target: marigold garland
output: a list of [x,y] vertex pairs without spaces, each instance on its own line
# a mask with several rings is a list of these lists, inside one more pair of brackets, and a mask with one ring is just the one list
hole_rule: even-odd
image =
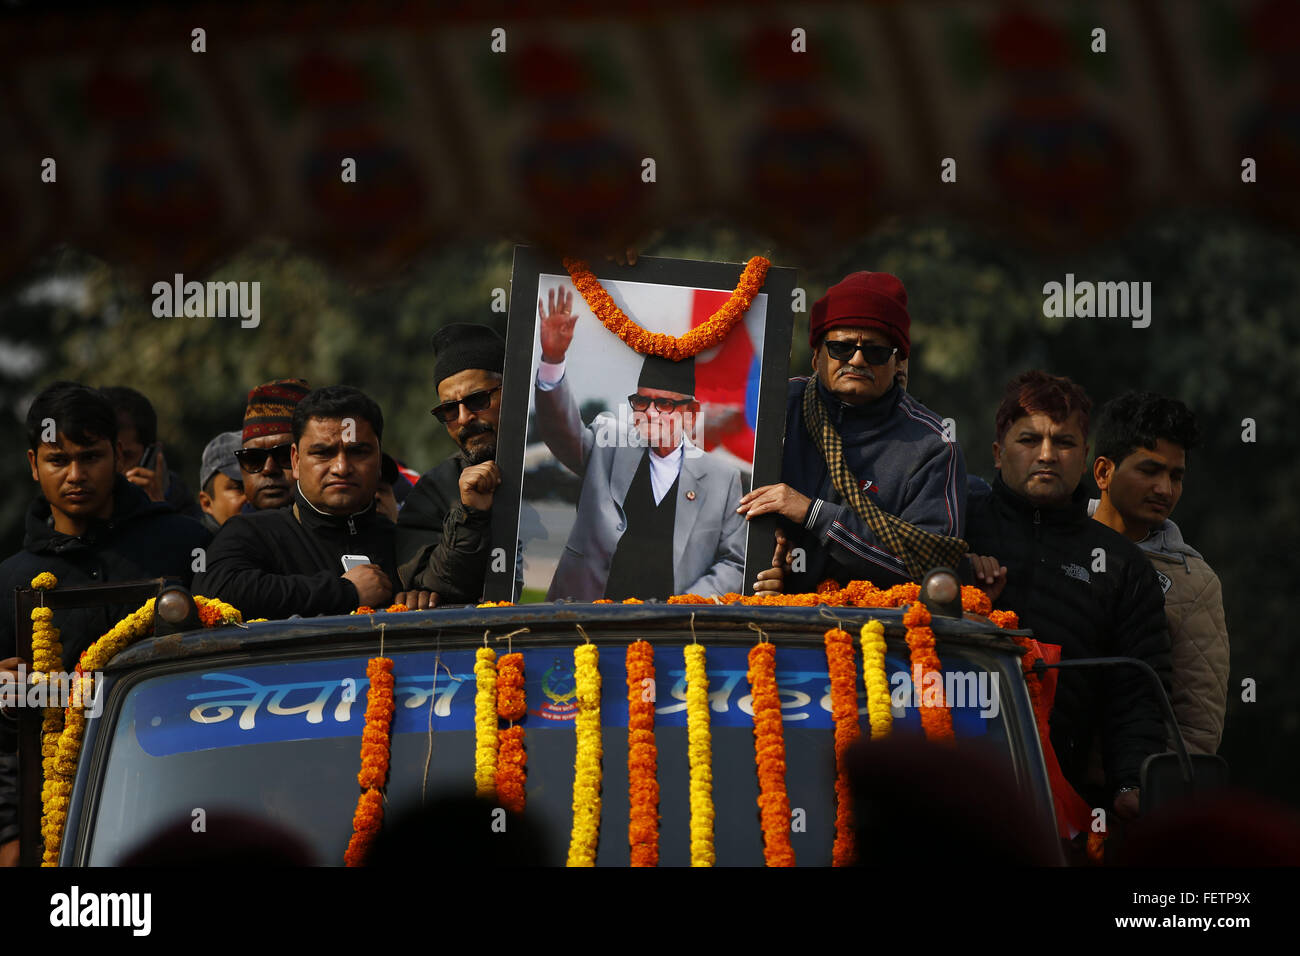
[[383,657],[374,657],[367,664],[369,684],[361,747],[361,769],[358,775],[358,784],[365,789],[383,789],[388,776],[391,741],[391,724],[395,710],[394,693],[393,660]]
[[741,320],[764,283],[770,260],[756,255],[744,267],[737,286],[725,304],[706,321],[680,337],[647,331],[623,313],[582,259],[565,258],[564,263],[576,287],[594,314],[608,330],[615,334],[636,352],[655,355],[677,361],[694,356],[720,343]]
[[[58,844],[51,845],[49,835],[57,831],[61,832],[72,785],[53,778],[59,741],[64,725],[64,711],[59,706],[48,706],[43,709],[41,733],[40,737],[43,772],[42,805],[43,865],[56,865]],[[53,626],[53,610],[42,605],[31,612],[32,632],[33,682],[49,681],[51,674],[61,669],[63,653],[59,629]],[[51,572],[42,572],[31,581],[32,588],[41,591],[50,590],[57,586],[57,579]]]
[[515,652],[503,656],[498,663],[497,674],[497,714],[500,719],[513,722],[522,719],[526,713],[526,702],[524,686],[523,653]]
[[626,654],[628,709],[629,840],[631,865],[635,867],[656,866],[658,862],[659,820],[659,787],[657,781],[657,748],[654,731],[655,702],[653,645],[640,639],[628,646]]
[[502,806],[516,813],[522,812],[525,806],[526,754],[524,750],[524,727],[512,723],[525,717],[526,709],[522,653],[515,652],[503,656],[499,662],[497,672],[497,714],[500,719],[510,721],[511,725],[498,733],[499,743],[495,783],[497,796]]
[[775,671],[775,649],[773,644],[763,641],[753,647],[748,656],[749,668],[747,674],[751,689],[757,770],[760,792],[758,799],[764,843],[765,863],[770,867],[795,865],[795,857],[790,841],[791,812],[784,777],[786,768],[782,721]]
[[[151,598],[137,610],[124,618],[83,652],[74,671],[70,706],[64,710],[62,729],[51,746],[54,724],[47,713],[42,726],[52,737],[41,741],[45,780],[42,792],[43,804],[42,835],[46,846],[42,866],[55,866],[59,855],[72,785],[82,746],[86,721],[84,710],[93,698],[95,673],[103,670],[112,658],[138,639],[151,633],[153,628],[155,599]],[[205,626],[242,622],[241,612],[224,602],[195,595],[194,600]],[[43,590],[55,586],[58,580],[47,571],[33,579],[33,586]]]
[[712,797],[711,734],[705,647],[697,643],[684,646],[687,688],[686,695],[688,722],[688,743],[690,823],[690,857],[692,866],[711,867],[715,861],[714,836],[714,806]]
[[587,643],[576,647],[574,653],[575,666],[574,671],[578,711],[575,722],[576,748],[573,794],[573,821],[567,866],[594,866],[598,841],[601,804],[601,765],[602,751],[600,717],[601,678],[598,668],[598,649],[595,644]]
[[863,667],[867,696],[868,713],[872,739],[877,740],[888,736],[892,729],[891,697],[885,659],[886,649],[883,622],[873,619],[861,627],[860,640],[863,656]]
[[382,794],[377,790],[370,788],[361,794],[354,815],[352,836],[345,854],[345,866],[356,867],[361,865],[382,824],[383,816]]
[[376,656],[368,661],[367,668],[369,683],[361,746],[361,768],[356,779],[363,790],[359,797],[353,823],[353,832],[344,856],[345,865],[351,868],[362,865],[371,845],[378,834],[383,820],[383,790],[388,776],[391,748],[391,723],[395,709],[394,694],[393,660]]
[[479,797],[494,798],[498,748],[497,689],[496,653],[490,646],[477,649],[474,670],[476,681],[475,710],[475,781],[476,793]]
[[833,866],[851,865],[855,858],[854,837],[852,825],[851,799],[846,761],[846,751],[860,735],[856,685],[856,672],[851,635],[837,627],[827,631],[824,636],[830,684],[831,708],[835,729],[834,739],[836,767],[836,834],[833,847]]
[[917,600],[920,586],[911,582],[893,586],[885,590],[878,589],[868,581],[852,581],[843,588],[832,588],[834,582],[823,582],[824,590],[814,593],[746,595],[730,592],[714,597],[688,593],[668,597],[667,604],[714,604],[750,606],[818,606],[879,608],[904,606]]
[[522,725],[516,724],[499,732],[499,748],[497,758],[496,791],[500,805],[515,813],[522,813],[525,807],[526,799],[525,785],[527,756],[524,747],[524,729]]
[[925,686],[932,673],[938,675],[940,696],[942,693],[942,666],[935,648],[935,636],[930,626],[931,616],[929,609],[918,600],[904,614],[903,623],[907,627],[906,640],[911,651],[912,678],[915,684],[914,690],[921,702],[920,714],[925,735],[930,741],[949,742],[953,740],[952,718],[946,702],[937,705],[926,702],[929,695]]

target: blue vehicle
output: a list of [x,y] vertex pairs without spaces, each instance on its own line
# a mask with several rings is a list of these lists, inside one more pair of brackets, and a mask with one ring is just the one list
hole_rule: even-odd
[[[474,654],[487,638],[500,654],[520,650],[525,659],[527,784],[526,817],[545,837],[547,863],[564,864],[571,826],[575,747],[574,647],[588,637],[600,649],[603,789],[597,865],[628,866],[626,646],[641,638],[654,645],[661,865],[689,865],[688,764],[683,647],[695,641],[706,646],[710,701],[716,866],[751,866],[764,864],[746,655],[762,633],[773,643],[782,707],[790,805],[803,811],[790,836],[798,865],[829,866],[835,832],[835,756],[824,633],[838,622],[853,635],[872,617],[884,622],[896,737],[922,739],[918,696],[912,697],[902,610],[798,607],[546,604],[296,619],[196,630],[144,639],[116,656],[105,671],[98,716],[88,720],[61,851],[61,865],[116,866],[163,824],[204,814],[235,813],[285,831],[309,847],[314,865],[341,865],[351,834],[367,688],[366,661],[382,652],[394,661],[395,699],[386,821],[447,793],[472,793],[474,772]],[[975,747],[1008,771],[1029,803],[1039,808],[1045,844],[1055,845],[1049,783],[1015,640],[982,618],[936,615],[933,622],[959,748]],[[24,800],[39,804],[39,777],[23,775]],[[858,655],[859,726],[869,731]]]

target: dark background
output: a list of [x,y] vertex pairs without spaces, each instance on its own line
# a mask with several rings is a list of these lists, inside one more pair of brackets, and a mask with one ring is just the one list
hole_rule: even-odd
[[[1222,577],[1233,658],[1224,753],[1237,781],[1300,805],[1300,663],[1291,608],[1297,570],[1296,417],[1300,404],[1300,254],[1300,83],[1300,4],[1165,0],[1151,3],[686,4],[578,5],[135,5],[82,10],[12,3],[0,17],[0,395],[0,552],[16,551],[31,490],[21,420],[33,394],[54,378],[136,386],[154,400],[169,464],[193,487],[201,448],[218,431],[239,427],[247,389],[278,376],[363,386],[385,407],[387,448],[421,471],[452,451],[432,407],[430,332],[446,321],[483,321],[504,332],[505,314],[491,311],[492,290],[507,287],[515,242],[599,257],[632,247],[644,254],[740,262],[757,253],[796,269],[809,305],[849,270],[895,272],[908,288],[914,346],[910,390],[940,415],[954,418],[970,471],[991,478],[992,417],[1004,381],[1033,366],[1079,380],[1098,403],[1134,386],[1179,396],[1196,411],[1203,431],[1174,520]],[[150,286],[179,272],[188,280],[261,281],[261,327],[241,330],[237,319],[154,318]],[[1152,282],[1152,325],[1136,330],[1124,319],[1044,317],[1042,285],[1069,274],[1080,280]],[[797,317],[791,370],[807,368],[806,315]],[[357,159],[357,183],[339,182],[342,157]],[[942,158],[958,160],[957,182],[940,182]],[[57,182],[40,181],[43,158],[57,159]],[[1107,52],[1092,52],[1091,29],[1107,29]],[[1242,157],[1257,161],[1257,182],[1242,182]],[[206,29],[206,53],[191,51],[193,28]],[[506,52],[491,51],[493,28],[506,29]],[[1240,700],[1246,678],[1258,683],[1256,703]],[[793,28],[805,30],[806,52],[791,50]],[[656,159],[656,181],[642,181],[645,157]],[[1242,441],[1245,418],[1256,422],[1255,442]]]

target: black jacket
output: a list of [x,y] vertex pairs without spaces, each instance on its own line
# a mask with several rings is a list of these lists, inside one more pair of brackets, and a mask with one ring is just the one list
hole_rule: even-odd
[[343,517],[320,513],[295,489],[295,506],[234,515],[221,528],[209,549],[206,570],[195,579],[195,591],[234,605],[246,619],[348,613],[360,604],[355,586],[343,578],[342,556],[350,554],[365,555],[388,575],[396,592],[399,588],[394,552],[394,524],[375,510],[373,503],[359,514]]
[[[989,495],[973,502],[966,537],[974,553],[994,556],[1008,568],[1007,583],[995,606],[1017,612],[1020,622],[1043,641],[1061,646],[1063,659],[1102,656],[1129,656],[1147,661],[1169,689],[1171,665],[1170,648],[1162,593],[1150,563],[1132,541],[1087,516],[1087,492],[1080,486],[1065,509],[1040,508],[1012,491],[998,476]],[[1165,736],[1160,707],[1148,677],[1135,667],[1113,666],[1101,670],[1061,670],[1051,720],[1052,743],[1068,781],[1088,799],[1104,800],[1121,787],[1138,785],[1140,766],[1146,755],[1164,751]],[[1107,789],[1102,793],[1088,782],[1088,759],[1094,734],[1100,739]]]
[[454,455],[424,474],[407,497],[399,514],[397,530],[397,554],[402,581],[408,589],[429,589],[439,594],[439,605],[477,603],[482,595],[490,554],[491,512],[467,507],[460,501],[459,478],[467,463],[461,455]]
[[[0,564],[0,660],[16,655],[14,589],[28,586],[34,577],[45,570],[55,574],[61,587],[175,576],[188,585],[193,575],[194,549],[207,546],[212,536],[197,522],[176,513],[169,504],[150,501],[145,493],[120,475],[114,481],[114,510],[108,521],[94,521],[83,536],[75,537],[57,532],[52,525],[50,505],[41,496],[28,508],[23,549]],[[85,649],[138,606],[116,606],[56,610],[53,623],[60,629],[64,669],[71,672]],[[16,737],[13,723],[0,719],[0,844],[18,836]]]
[[[114,509],[111,519],[94,522],[84,535],[75,537],[59,533],[52,526],[50,505],[41,496],[28,508],[23,549],[0,564],[0,660],[15,655],[14,589],[29,586],[32,578],[44,570],[54,573],[61,587],[162,577],[176,577],[188,585],[193,577],[194,549],[207,546],[212,536],[197,522],[176,513],[168,503],[150,501],[144,492],[119,475],[114,482]],[[60,610],[54,620],[60,629],[65,669],[72,670],[83,650],[136,607]]]

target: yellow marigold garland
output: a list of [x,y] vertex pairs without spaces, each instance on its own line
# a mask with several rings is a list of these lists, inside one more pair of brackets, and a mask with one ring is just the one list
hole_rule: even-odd
[[914,689],[921,702],[920,714],[925,735],[931,741],[949,742],[953,740],[952,718],[946,701],[940,705],[927,704],[924,683],[930,673],[937,673],[942,680],[942,666],[935,648],[935,636],[930,626],[931,616],[929,609],[918,600],[905,612],[903,622],[907,629],[906,639],[911,652],[912,676],[917,685]]
[[751,649],[748,658],[749,668],[747,674],[751,688],[757,769],[760,792],[758,799],[764,843],[765,862],[770,867],[795,865],[795,857],[790,841],[791,812],[784,777],[786,768],[782,721],[775,671],[775,647],[764,640]]
[[[83,741],[85,725],[84,707],[91,701],[94,691],[93,674],[104,669],[112,658],[141,637],[152,632],[154,621],[154,599],[149,599],[145,604],[122,620],[83,652],[74,672],[72,702],[64,713],[63,727],[51,754],[43,741],[42,753],[47,771],[43,795],[45,802],[42,831],[46,849],[43,866],[56,865],[62,839],[69,797]],[[204,626],[243,622],[240,613],[230,604],[196,595],[194,599]],[[34,581],[51,588],[57,581],[46,571]]]
[[476,681],[475,710],[475,778],[476,794],[481,797],[495,798],[495,782],[498,748],[497,691],[496,652],[487,646],[477,649],[474,670]]
[[[71,784],[54,779],[59,741],[64,725],[64,710],[57,706],[47,706],[43,711],[41,734],[41,749],[43,773],[41,832],[44,838],[43,865],[56,865],[58,845],[51,846],[48,835],[55,832],[56,816],[59,833],[66,815],[67,800],[71,792]],[[48,681],[51,673],[62,670],[62,648],[59,630],[53,626],[53,610],[42,606],[33,609],[31,616],[33,624],[32,636],[33,682]],[[42,572],[32,580],[31,587],[36,590],[50,590],[57,586],[57,578],[49,572]]]
[[383,789],[387,780],[391,751],[391,723],[395,711],[393,661],[384,657],[374,657],[366,664],[369,684],[361,747],[361,767],[357,779],[362,791],[354,815],[353,832],[344,856],[345,865],[351,868],[362,865],[371,845],[378,834],[383,820]]
[[714,836],[714,806],[712,796],[711,750],[711,733],[705,646],[696,643],[684,646],[687,687],[686,694],[688,722],[688,742],[690,822],[690,865],[708,867],[715,863]]
[[601,804],[601,765],[602,751],[600,717],[601,678],[598,668],[598,647],[594,644],[586,643],[576,647],[574,652],[576,693],[578,709],[575,722],[576,740],[575,775],[573,790],[573,821],[567,866],[594,866],[598,841]]
[[836,834],[833,847],[833,866],[844,866],[852,864],[855,856],[850,794],[845,752],[860,737],[856,684],[856,672],[851,635],[837,627],[827,631],[824,636],[829,675],[832,717],[835,728],[834,737],[836,768]]
[[565,257],[564,264],[579,292],[601,323],[635,351],[644,354],[652,354],[677,361],[694,356],[720,343],[741,320],[764,283],[770,260],[760,256],[750,258],[742,272],[737,287],[724,305],[705,322],[680,337],[647,331],[623,313],[583,260]]
[[872,740],[883,739],[892,731],[892,716],[889,684],[885,660],[886,647],[883,622],[873,619],[861,627],[860,639],[863,656],[864,683],[866,687],[869,720]]
[[522,812],[525,805],[526,756],[523,745],[524,727],[512,723],[525,717],[526,709],[522,653],[515,652],[503,656],[499,662],[497,674],[497,714],[499,718],[510,722],[510,726],[500,731],[495,784],[498,798],[502,806],[516,813]]
[[659,854],[659,787],[657,781],[657,748],[654,731],[655,702],[653,693],[655,676],[653,647],[648,641],[640,640],[629,645],[626,654],[628,709],[629,840],[631,865],[635,867],[657,866]]

